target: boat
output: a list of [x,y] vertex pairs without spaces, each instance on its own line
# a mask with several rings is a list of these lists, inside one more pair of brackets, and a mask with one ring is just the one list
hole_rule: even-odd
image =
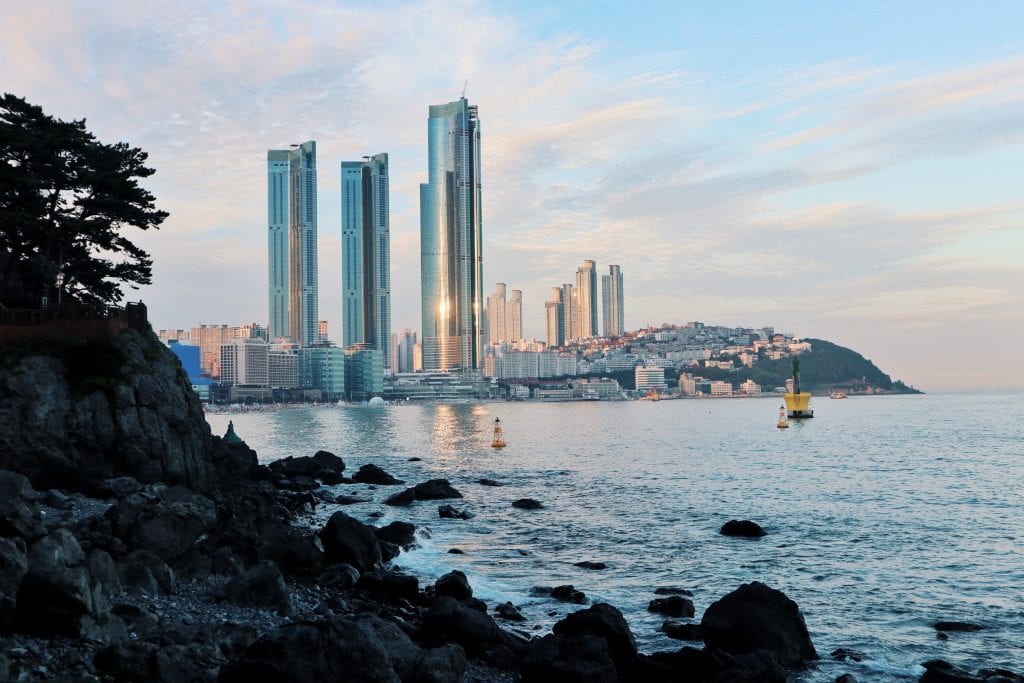
[[789,427],[788,421],[786,415],[786,411],[785,406],[780,406],[779,416],[777,423],[777,428],[782,429]]
[[811,394],[808,392],[802,392],[799,379],[799,360],[795,355],[792,360],[793,384],[793,390],[784,394],[785,405],[787,409],[788,418],[793,419],[798,419],[813,418],[813,411],[810,407],[810,402]]
[[843,399],[847,398],[847,394],[841,390],[837,389],[830,392],[830,399]]
[[494,430],[492,444],[491,443],[492,448],[505,448],[507,445],[503,438],[503,434],[500,422],[500,418],[495,418],[494,425]]

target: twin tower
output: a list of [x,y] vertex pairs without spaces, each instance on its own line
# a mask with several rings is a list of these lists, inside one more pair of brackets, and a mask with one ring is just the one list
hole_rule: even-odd
[[[479,112],[464,99],[428,108],[428,182],[420,185],[422,338],[424,370],[477,370],[482,367],[483,317],[480,152]],[[268,216],[269,338],[288,337],[304,346],[320,342],[318,323],[316,145],[311,140],[284,150],[268,150]],[[380,349],[386,367],[392,367],[391,344],[388,154],[378,154],[359,161],[341,162],[341,205],[343,305],[343,346]]]

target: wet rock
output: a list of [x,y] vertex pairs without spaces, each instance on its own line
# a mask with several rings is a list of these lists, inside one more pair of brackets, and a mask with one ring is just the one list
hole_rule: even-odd
[[491,487],[498,487],[503,485],[503,484],[493,479],[486,478],[482,478],[477,480],[478,484]]
[[371,571],[380,568],[382,561],[380,545],[373,528],[339,511],[333,514],[321,532],[321,537],[328,562],[346,562],[361,572]]
[[649,602],[648,607],[648,611],[667,615],[673,617],[693,617],[695,613],[694,603],[685,597],[678,595],[673,595],[663,598],[657,598]]
[[453,487],[447,479],[433,479],[416,485],[413,488],[417,500],[428,500],[458,498],[462,498],[462,494]]
[[410,546],[415,543],[415,534],[416,526],[408,522],[400,521],[395,521],[383,527],[375,530],[376,537],[380,540],[404,547]]
[[438,507],[438,513],[440,518],[466,520],[471,519],[475,516],[473,513],[463,510],[458,509],[453,506],[445,504]]
[[670,638],[683,641],[700,641],[704,639],[699,624],[685,623],[670,621],[664,621],[660,629]]
[[531,498],[523,498],[513,501],[512,506],[519,509],[532,510],[538,510],[544,508],[543,504],[536,500]]
[[930,660],[922,664],[925,669],[925,673],[919,678],[919,683],[983,683],[984,679],[973,675],[963,669],[943,660]]
[[574,566],[586,569],[593,570],[602,570],[608,567],[607,566],[606,563],[598,561],[582,561],[574,564]]
[[359,578],[360,574],[355,568],[346,563],[337,563],[329,566],[319,575],[318,579],[320,584],[326,587],[347,590],[354,587]]
[[830,653],[831,658],[837,661],[847,661],[860,662],[864,660],[866,655],[862,652],[846,648],[838,648]]
[[380,549],[382,561],[384,563],[390,562],[399,556],[402,551],[402,548],[396,544],[384,541],[380,541]]
[[452,548],[447,551],[449,555],[450,554],[453,554],[462,555],[466,553],[462,550],[458,548]]
[[333,503],[340,505],[349,505],[361,503],[371,502],[371,499],[345,495],[339,495],[334,499]]
[[309,480],[316,486],[316,480],[324,484],[331,485],[342,483],[344,479],[345,464],[341,458],[327,451],[319,451],[313,456],[289,457],[272,462],[268,465],[269,471],[278,476],[296,482],[301,482],[304,477],[308,481],[302,487],[309,487]]
[[835,683],[857,683],[856,677],[848,673],[846,673],[839,676],[835,679]]
[[418,457],[411,457],[406,460],[409,462],[418,462],[422,461],[422,458]]
[[416,600],[419,593],[419,582],[416,576],[395,571],[385,570],[378,570],[363,573],[356,582],[355,587],[371,595],[389,602],[396,602],[403,600],[411,602]]
[[477,657],[499,666],[511,666],[525,649],[525,640],[500,629],[489,615],[459,602],[448,596],[441,596],[424,616],[422,631],[424,640],[428,646],[438,646],[446,644],[459,644],[470,657]]
[[984,630],[985,626],[968,622],[956,621],[939,621],[933,625],[936,631],[951,632],[974,632]]
[[401,492],[388,497],[384,502],[385,505],[396,506],[407,506],[413,503],[416,499],[416,494],[413,488],[408,488]]
[[784,666],[793,666],[818,657],[811,641],[802,615],[797,604],[782,593],[759,582],[753,582],[741,586],[707,608],[701,621],[705,644],[712,650],[719,650],[734,655],[741,655],[763,650],[770,653]]
[[679,587],[669,586],[667,587],[659,587],[654,590],[656,595],[683,595],[689,597],[693,597],[693,592]]
[[761,526],[754,522],[749,520],[730,520],[723,525],[720,530],[720,534],[726,536],[751,538],[762,537],[766,535],[765,531]]
[[218,599],[240,605],[271,609],[282,615],[289,615],[292,610],[289,591],[283,576],[275,563],[265,559],[248,570],[243,575],[228,582],[219,592]]
[[7,470],[0,470],[0,536],[5,537],[19,536],[30,542],[44,535],[46,531],[38,504],[40,496],[32,487],[27,477]]
[[119,574],[122,585],[128,590],[152,594],[170,594],[174,588],[175,576],[173,570],[162,560],[151,552],[144,550],[133,551],[123,558],[119,568]]
[[473,596],[473,591],[465,574],[458,570],[454,570],[440,577],[435,583],[435,594],[439,596],[449,596],[461,602],[467,600]]
[[569,602],[575,604],[585,604],[586,600],[586,596],[582,591],[576,590],[573,585],[561,585],[551,589],[550,595],[553,599],[565,602]]
[[505,620],[519,622],[526,621],[526,618],[517,607],[510,602],[506,602],[496,607],[495,612],[497,616]]
[[626,622],[619,611],[610,605],[600,603],[569,615],[554,625],[553,633],[532,643],[521,667],[524,681],[547,681],[556,680],[579,681],[620,681],[631,668],[637,653],[635,642]]
[[397,485],[405,483],[394,477],[375,464],[363,464],[352,478],[355,482],[367,484],[382,485]]

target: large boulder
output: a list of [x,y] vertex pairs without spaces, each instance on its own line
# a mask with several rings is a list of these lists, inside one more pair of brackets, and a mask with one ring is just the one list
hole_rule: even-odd
[[272,609],[283,616],[291,613],[291,605],[288,588],[279,569],[272,561],[264,560],[248,570],[244,574],[229,581],[219,592],[218,598],[238,605]]
[[18,589],[24,576],[28,571],[28,561],[26,555],[26,546],[24,540],[16,538],[0,538],[0,632],[7,631],[12,627],[15,620],[15,611]]
[[394,477],[375,464],[364,464],[352,477],[353,481],[360,483],[378,485],[397,485],[405,483]]
[[129,550],[147,550],[170,564],[186,555],[196,542],[218,523],[217,506],[211,499],[181,487],[174,487],[155,496],[149,496],[142,493],[131,495],[119,501],[104,514],[110,522],[112,535],[121,539]]
[[128,475],[144,483],[161,482],[186,485],[206,495],[216,495],[219,488],[208,454],[212,436],[197,395],[193,391],[177,357],[151,332],[126,331],[99,341],[52,346],[45,354],[27,354],[0,367],[0,468],[13,470],[28,476],[37,487],[85,491],[112,477]]
[[525,650],[525,641],[501,629],[488,614],[459,602],[450,596],[441,596],[424,616],[422,630],[424,641],[429,646],[439,646],[447,644],[459,644],[470,657],[480,658],[498,666],[511,666]]
[[756,538],[765,536],[766,532],[761,526],[754,522],[749,520],[730,520],[721,527],[720,532],[721,535],[736,537]]
[[332,515],[320,533],[328,563],[343,562],[350,564],[362,573],[380,568],[383,563],[379,541],[375,534],[375,529],[339,511]]
[[408,522],[400,521],[393,521],[386,526],[376,529],[374,533],[379,540],[394,544],[398,546],[405,547],[411,546],[415,541],[415,525]]
[[415,485],[413,488],[417,500],[434,500],[439,499],[462,498],[462,494],[452,486],[447,479],[434,479]]
[[667,615],[673,617],[693,617],[695,613],[695,609],[692,601],[687,598],[680,595],[672,595],[664,598],[657,598],[649,602],[648,607],[648,611]]
[[41,496],[32,486],[27,477],[12,471],[0,470],[0,536],[5,537],[17,536],[30,541],[43,536],[46,532],[38,502]]
[[318,451],[314,456],[290,457],[272,462],[268,466],[271,472],[281,477],[293,480],[303,477],[330,485],[338,484],[344,481],[343,473],[345,469],[345,464],[341,458],[327,451]]
[[82,619],[87,616],[105,620],[109,613],[109,603],[104,600],[95,603],[88,569],[82,565],[85,555],[74,536],[63,527],[40,539],[28,548],[27,559],[28,569],[17,588],[16,613],[19,626],[27,630],[44,634],[56,633],[76,637],[82,625]]
[[439,578],[435,583],[435,594],[439,596],[448,596],[462,602],[467,600],[473,597],[473,590],[469,583],[465,574],[461,571],[457,570],[453,570]]
[[621,681],[631,671],[637,654],[635,641],[621,612],[611,605],[598,603],[585,610],[574,612],[555,624],[553,633],[533,642],[521,666],[523,681],[566,681],[583,683],[591,681]]
[[772,654],[783,666],[792,666],[818,658],[802,615],[796,603],[779,591],[759,582],[753,582],[741,586],[708,607],[701,621],[701,628],[706,646],[711,650],[718,650],[733,655],[743,655],[763,650]]

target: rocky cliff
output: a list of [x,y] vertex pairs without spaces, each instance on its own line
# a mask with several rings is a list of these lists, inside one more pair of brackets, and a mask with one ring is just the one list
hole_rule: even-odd
[[112,477],[130,476],[144,483],[183,484],[198,492],[215,493],[216,485],[210,457],[211,435],[200,405],[175,355],[152,334],[126,330],[106,340],[82,343],[43,343],[31,347],[3,348],[0,365],[0,468],[25,474],[38,488],[55,487],[86,492],[96,483]]

